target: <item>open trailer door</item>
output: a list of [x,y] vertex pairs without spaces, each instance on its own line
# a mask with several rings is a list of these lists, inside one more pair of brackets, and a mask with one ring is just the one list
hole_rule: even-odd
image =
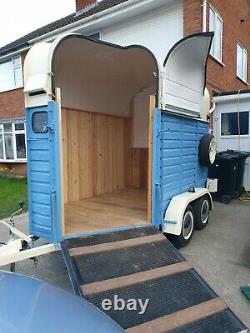
[[60,174],[60,153],[58,149],[59,136],[58,125],[58,102],[50,101],[48,105],[30,108],[26,108],[26,117],[28,124],[32,124],[27,129],[28,161],[28,169],[29,175],[28,179],[29,191],[29,213],[30,233],[37,236],[48,240],[55,243],[59,241],[61,233],[60,212],[61,195],[60,186],[57,175]]
[[199,33],[188,36],[175,44],[168,54],[164,62],[162,101],[162,110],[171,111],[180,114],[199,118],[200,114],[206,81],[206,73],[207,61],[213,37],[213,33],[209,32],[210,33]]

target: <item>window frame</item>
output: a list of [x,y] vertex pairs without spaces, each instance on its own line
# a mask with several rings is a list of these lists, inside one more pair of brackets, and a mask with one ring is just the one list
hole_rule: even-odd
[[238,137],[245,138],[250,137],[250,110],[241,110],[240,113],[247,112],[248,112],[249,116],[248,117],[248,134],[240,134],[226,135],[222,135],[222,114],[227,114],[236,113],[236,114],[239,112],[235,111],[232,111],[220,112],[219,119],[219,137],[222,139],[234,139]]
[[[236,44],[236,77],[240,80],[244,82],[244,83],[248,85],[248,51],[246,47],[239,41],[237,41]],[[240,73],[238,73],[238,47],[240,47],[242,52],[241,66],[242,75],[244,72],[244,52],[246,55],[246,66],[245,70],[246,74],[246,78],[240,76]]]
[[[24,120],[22,121],[10,122],[0,123],[0,128],[2,131],[0,135],[4,136],[3,137],[3,159],[0,158],[0,163],[26,163],[27,161],[27,145],[26,128],[26,124]],[[25,136],[25,145],[26,157],[24,158],[18,158],[17,155],[16,136],[18,134],[24,134]],[[12,139],[13,149],[14,159],[7,159],[6,157],[5,138],[5,133],[9,134],[11,133],[12,135]],[[6,132],[4,132],[4,124],[7,123],[11,123],[11,132],[10,131]],[[22,123],[24,124],[24,129],[22,130],[16,130],[15,127],[16,124],[19,124]]]
[[[221,23],[220,42],[220,50],[221,58],[218,58],[214,53],[215,35],[214,36],[212,43],[210,52],[210,56],[218,62],[223,65],[223,35],[224,23],[222,17],[218,11],[214,6],[210,4],[209,7],[209,16],[208,14],[209,20],[209,31],[213,31],[215,34],[216,26],[216,19],[218,19]],[[211,29],[210,23],[211,25],[210,18],[210,12],[211,10],[214,14],[215,18],[214,27],[214,29]]]
[[[0,89],[0,93],[13,90],[22,88],[24,86],[23,73],[23,68],[22,59],[21,55],[19,55],[11,58],[6,61],[2,62],[0,62],[0,68],[1,66],[2,65],[10,63],[11,69],[12,81],[13,84],[11,88],[7,88],[1,89],[1,86]],[[20,84],[17,84],[15,75],[15,71],[17,70],[20,69],[21,73],[21,80]],[[15,60],[17,60],[18,58],[18,62],[19,63],[15,64]]]

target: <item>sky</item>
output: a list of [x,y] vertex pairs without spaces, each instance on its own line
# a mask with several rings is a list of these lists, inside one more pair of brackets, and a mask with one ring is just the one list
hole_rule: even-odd
[[69,14],[75,11],[75,0],[2,0],[0,2],[0,47],[5,45],[32,31]]

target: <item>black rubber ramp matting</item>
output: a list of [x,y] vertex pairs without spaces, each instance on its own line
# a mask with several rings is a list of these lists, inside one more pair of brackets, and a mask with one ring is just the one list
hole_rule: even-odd
[[115,297],[123,300],[125,305],[132,299],[150,300],[144,314],[126,308],[121,311],[115,310],[113,306],[105,312],[129,333],[165,332],[182,333],[232,333],[241,332],[246,329],[243,323],[228,309],[226,304],[222,301],[199,275],[185,260],[167,239],[153,226],[146,226],[141,228],[137,228],[100,235],[69,239],[61,243],[63,254],[74,290],[76,294],[86,299],[103,311],[103,301],[107,299],[113,301]]

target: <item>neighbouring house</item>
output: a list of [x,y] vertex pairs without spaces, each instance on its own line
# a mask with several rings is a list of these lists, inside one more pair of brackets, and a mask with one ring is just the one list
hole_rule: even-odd
[[142,44],[151,50],[163,61],[171,47],[181,38],[190,34],[209,30],[215,32],[211,53],[208,62],[207,84],[210,94],[248,89],[248,79],[250,71],[248,64],[248,51],[250,47],[250,5],[248,0],[229,1],[213,0],[102,0],[97,1],[85,0],[76,0],[76,12],[36,30],[25,36],[5,46],[0,49],[0,172],[4,169],[18,175],[26,175],[26,145],[23,88],[23,65],[26,54],[32,45],[40,41],[51,41],[61,34],[68,32],[81,33],[87,36],[124,46],[132,44]]

